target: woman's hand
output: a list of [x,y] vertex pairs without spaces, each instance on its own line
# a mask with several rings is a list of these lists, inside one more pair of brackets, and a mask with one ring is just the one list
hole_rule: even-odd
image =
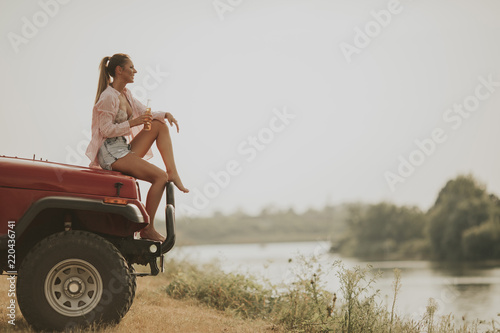
[[177,129],[177,132],[179,132],[179,126],[177,121],[170,112],[166,112],[165,117],[171,126],[175,125]]
[[132,127],[148,123],[151,123],[153,119],[152,115],[144,114],[141,115],[133,119],[129,120],[129,124],[131,128]]

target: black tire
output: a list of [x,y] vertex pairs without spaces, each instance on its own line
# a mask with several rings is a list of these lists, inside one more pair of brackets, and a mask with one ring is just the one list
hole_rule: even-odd
[[69,231],[55,234],[48,237],[39,242],[25,257],[18,272],[17,289],[17,296],[20,309],[27,322],[38,330],[66,330],[78,327],[86,327],[94,323],[103,324],[118,323],[128,311],[135,295],[136,281],[133,271],[116,247],[100,236],[85,231]]

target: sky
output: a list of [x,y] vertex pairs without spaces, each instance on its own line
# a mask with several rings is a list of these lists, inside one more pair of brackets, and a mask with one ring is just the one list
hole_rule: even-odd
[[[178,169],[191,194],[176,193],[177,216],[208,215],[216,211],[228,213],[240,210],[253,214],[268,206],[299,211],[356,201],[374,203],[385,201],[428,209],[445,183],[461,174],[473,174],[490,192],[500,195],[499,123],[500,93],[500,2],[492,0],[467,1],[463,0],[254,0],[96,1],[60,0],[16,1],[0,0],[0,56],[3,74],[0,79],[0,155],[41,159],[84,166],[90,162],[84,154],[88,142],[100,60],[115,53],[129,53],[138,72],[134,83],[128,86],[139,100],[150,99],[153,110],[170,111],[180,123],[180,133],[171,132]],[[158,151],[150,162],[163,167]],[[149,184],[140,182],[144,199]]]

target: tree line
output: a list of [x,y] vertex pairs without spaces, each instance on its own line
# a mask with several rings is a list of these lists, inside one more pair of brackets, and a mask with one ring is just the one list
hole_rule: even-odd
[[178,241],[183,244],[242,243],[257,243],[297,241],[331,240],[332,250],[346,256],[380,260],[425,259],[455,261],[486,259],[500,259],[500,199],[490,192],[471,175],[461,175],[446,183],[439,193],[432,207],[426,211],[412,206],[400,206],[386,202],[374,204],[358,203],[350,203],[333,206],[328,205],[320,209],[310,209],[301,213],[295,212],[293,208],[282,210],[271,207],[264,208],[258,215],[250,215],[240,211],[230,214],[215,213],[210,217],[180,219],[177,224]]
[[415,207],[399,206],[389,203],[382,203],[371,205],[351,205],[346,222],[346,232],[334,248],[343,254],[368,259],[427,259],[452,261],[500,259],[500,202],[497,196],[487,192],[485,187],[470,175],[462,175],[450,181],[441,189],[433,206],[425,212]]

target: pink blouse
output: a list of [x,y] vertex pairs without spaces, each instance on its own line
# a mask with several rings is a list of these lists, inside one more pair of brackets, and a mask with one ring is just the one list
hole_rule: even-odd
[[[90,167],[95,168],[100,168],[97,158],[97,154],[105,139],[119,136],[123,136],[127,137],[129,143],[143,128],[143,124],[131,128],[128,121],[120,123],[115,123],[115,119],[118,112],[120,103],[119,98],[120,92],[109,85],[102,93],[98,101],[93,108],[92,123],[92,138],[86,151],[86,155],[91,159]],[[141,115],[146,111],[146,106],[132,96],[131,92],[125,87],[123,93],[131,104],[132,112],[131,119]],[[152,112],[153,118],[165,123],[165,112]],[[151,149],[149,149],[144,158],[149,160],[153,155]]]

